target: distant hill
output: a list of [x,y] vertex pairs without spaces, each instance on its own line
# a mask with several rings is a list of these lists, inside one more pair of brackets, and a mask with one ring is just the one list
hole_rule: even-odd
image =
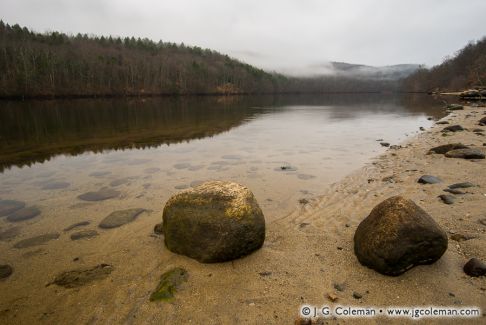
[[379,67],[357,64],[353,64],[341,62],[331,62],[331,66],[334,72],[335,73],[340,76],[362,78],[373,79],[392,80],[396,80],[401,79],[407,77],[417,71],[421,66],[417,64],[402,64],[387,66],[383,66]]
[[405,79],[403,86],[404,90],[415,92],[444,91],[458,91],[477,86],[486,87],[486,36],[479,41],[471,42],[457,52],[454,56],[447,58],[444,62],[429,69],[422,68],[417,71]]

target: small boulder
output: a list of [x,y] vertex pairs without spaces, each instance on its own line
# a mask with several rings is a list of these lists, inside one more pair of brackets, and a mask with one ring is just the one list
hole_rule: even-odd
[[450,125],[452,126],[448,126],[443,129],[442,132],[453,132],[464,131],[464,128],[460,125]]
[[380,142],[380,145],[385,147],[389,147],[390,145],[390,143],[386,142]]
[[463,269],[466,274],[473,277],[477,277],[486,275],[486,264],[480,260],[476,258],[472,258],[464,265]]
[[441,125],[449,124],[449,122],[447,121],[439,121],[437,122],[436,123],[436,124]]
[[486,126],[486,117],[484,117],[480,119],[479,124],[479,125],[484,126]]
[[443,181],[439,178],[434,176],[428,175],[423,175],[418,179],[418,183],[425,184],[434,184],[442,182]]
[[457,149],[449,151],[445,154],[446,157],[451,158],[473,159],[485,159],[485,154],[479,150],[475,149],[467,148],[469,149]]
[[430,264],[438,260],[447,249],[448,241],[446,233],[427,213],[412,201],[396,195],[380,203],[371,211],[370,215],[359,224],[354,237],[354,251],[360,263],[386,275],[396,276],[401,274],[413,267],[422,264]]
[[163,230],[166,247],[172,252],[188,256],[204,263],[222,262],[232,260],[246,255],[260,248],[263,244],[265,237],[265,222],[263,214],[254,196],[250,190],[236,183],[220,181],[210,181],[194,188],[179,193],[170,198],[163,211]]
[[443,191],[453,194],[458,195],[462,195],[467,193],[459,189],[455,189],[447,188],[443,190]]
[[457,149],[465,149],[469,148],[469,147],[461,143],[450,143],[452,144],[439,145],[441,146],[434,147],[429,150],[429,153],[444,154],[448,152],[449,151]]

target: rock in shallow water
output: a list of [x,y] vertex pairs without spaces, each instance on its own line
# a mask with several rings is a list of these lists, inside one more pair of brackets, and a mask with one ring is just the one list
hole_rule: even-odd
[[93,192],[89,192],[79,195],[78,198],[85,201],[100,201],[117,197],[121,194],[121,192],[107,188],[103,188],[98,191]]
[[12,227],[0,232],[0,241],[7,241],[13,238],[14,238],[20,234],[20,228],[18,227]]
[[34,207],[26,207],[28,208],[23,208],[14,212],[7,217],[7,220],[11,222],[18,222],[28,220],[33,218],[39,215],[41,212],[38,208]]
[[484,263],[480,260],[476,258],[472,258],[464,265],[463,269],[465,273],[471,276],[475,277],[482,276],[486,275],[486,264]]
[[96,280],[101,280],[107,277],[113,270],[113,266],[106,264],[101,264],[94,267],[88,268],[83,268],[75,270],[64,272],[60,274],[54,279],[53,284],[67,288],[74,288],[86,285]]
[[438,260],[446,250],[448,242],[447,235],[429,215],[412,201],[396,195],[380,203],[371,211],[370,215],[359,224],[354,237],[354,247],[355,253],[360,263],[386,275],[396,276],[401,274],[413,267],[422,264],[430,264]]
[[434,176],[428,175],[423,175],[418,179],[418,183],[425,184],[434,184],[442,182],[443,181],[439,178]]
[[178,267],[170,270],[162,274],[160,281],[157,287],[150,297],[150,301],[158,301],[158,300],[170,302],[174,299],[174,295],[180,286],[185,282],[187,282],[188,276],[188,272],[182,268]]
[[88,239],[95,237],[99,235],[97,231],[93,230],[83,230],[81,231],[72,233],[70,237],[72,241],[73,240]]
[[18,242],[13,246],[16,248],[24,248],[41,245],[47,243],[47,242],[52,240],[57,239],[60,237],[60,233],[48,233],[50,234],[45,234],[37,236],[22,240]]
[[8,215],[12,213],[25,207],[25,203],[20,201],[10,200],[0,200],[0,217]]
[[4,264],[6,265],[0,265],[0,279],[4,279],[10,276],[13,272],[12,266]]
[[467,148],[469,149],[457,149],[449,151],[445,154],[446,157],[451,158],[473,159],[485,159],[485,154],[479,150],[475,149]]
[[187,190],[173,196],[166,204],[163,214],[163,229],[166,247],[173,252],[188,256],[204,263],[221,262],[232,260],[248,254],[260,248],[263,244],[265,237],[265,222],[263,214],[255,198],[249,189],[233,182],[209,181],[193,189]]
[[90,224],[90,222],[88,221],[81,221],[83,222],[79,222],[71,225],[65,228],[64,231],[66,232],[76,228],[85,226]]
[[119,227],[127,223],[134,221],[140,214],[147,210],[140,208],[136,208],[132,209],[128,209],[115,211],[106,217],[100,222],[99,227],[102,228],[107,229]]

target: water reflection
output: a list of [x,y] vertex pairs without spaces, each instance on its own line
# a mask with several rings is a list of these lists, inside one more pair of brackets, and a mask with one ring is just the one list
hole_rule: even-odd
[[98,99],[35,101],[0,101],[0,171],[13,166],[22,166],[45,161],[60,154],[77,155],[88,151],[95,152],[113,149],[146,148],[210,137],[256,119],[263,114],[285,114],[289,108],[297,115],[313,108],[326,110],[311,118],[322,118],[323,122],[331,120],[354,119],[364,115],[377,114],[381,112],[402,114],[425,114],[436,116],[442,113],[439,107],[430,97],[421,96],[409,97],[385,96],[376,95],[276,96],[209,97],[126,99]]

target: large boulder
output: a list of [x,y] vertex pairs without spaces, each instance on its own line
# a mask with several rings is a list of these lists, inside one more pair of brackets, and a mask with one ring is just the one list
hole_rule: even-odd
[[232,182],[216,181],[211,181],[179,193],[170,198],[163,211],[163,232],[167,248],[173,252],[188,256],[204,263],[221,262],[232,260],[248,254],[260,248],[263,244],[265,237],[265,222],[263,214],[253,194],[248,188]]
[[354,237],[354,247],[355,253],[360,263],[386,275],[397,276],[417,265],[424,264],[430,264],[438,260],[447,249],[448,239],[444,230],[422,209],[412,201],[396,195],[380,203],[371,211],[370,215],[359,224]]

